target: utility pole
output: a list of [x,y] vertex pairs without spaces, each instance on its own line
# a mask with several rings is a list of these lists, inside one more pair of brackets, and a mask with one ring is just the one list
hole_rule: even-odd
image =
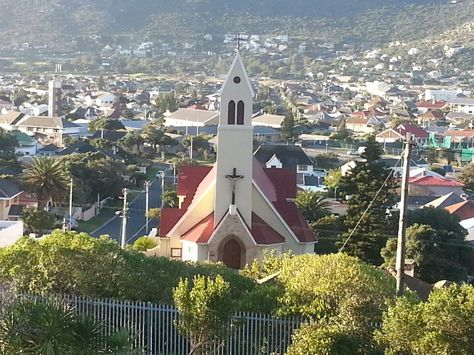
[[72,227],[72,218],[73,196],[73,179],[71,176],[70,183],[70,188],[69,205],[69,223],[68,230],[71,231]]
[[408,133],[406,138],[405,147],[403,158],[403,169],[401,193],[400,210],[398,236],[396,260],[396,270],[397,274],[396,279],[396,292],[397,296],[402,296],[404,292],[405,263],[406,225],[407,205],[409,182],[409,170],[410,164],[412,143],[411,140],[411,135]]
[[122,213],[122,221],[121,240],[121,248],[124,249],[126,244],[126,227],[127,221],[128,207],[127,198],[128,190],[129,189],[125,188],[121,191],[123,191],[123,199],[124,201]]
[[145,198],[146,196],[145,203],[145,209],[146,225],[145,230],[146,228],[146,235],[148,235],[149,231],[149,190],[150,183],[149,181],[145,181],[144,185],[145,189]]
[[161,178],[161,209],[163,208],[164,204],[164,197],[163,199],[164,191],[164,183],[165,173],[164,171],[160,171],[159,173]]

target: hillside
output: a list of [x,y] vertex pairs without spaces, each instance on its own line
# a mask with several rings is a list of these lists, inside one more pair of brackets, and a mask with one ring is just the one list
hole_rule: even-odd
[[114,37],[130,35],[152,40],[158,36],[191,37],[205,33],[222,34],[231,31],[259,33],[278,33],[334,39],[345,39],[357,41],[380,42],[395,39],[412,39],[421,38],[434,31],[442,32],[469,20],[474,10],[474,2],[470,0],[455,5],[439,0],[406,0],[402,1],[382,0],[243,0],[236,1],[226,0],[215,1],[205,0],[78,0],[74,1],[60,0],[0,0],[0,44],[28,41],[42,42],[94,35],[106,35]]

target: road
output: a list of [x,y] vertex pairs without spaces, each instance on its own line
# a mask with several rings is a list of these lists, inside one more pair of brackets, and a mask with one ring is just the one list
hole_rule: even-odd
[[[146,234],[145,199],[146,201],[145,193],[143,193],[138,197],[129,203],[129,211],[127,221],[127,227],[126,240],[127,244],[133,243],[138,238]],[[98,229],[91,233],[92,236],[96,237],[107,234],[113,239],[120,243],[120,239],[122,219],[120,216],[115,216]],[[149,208],[157,208],[161,206],[161,180],[158,179],[153,180],[149,189]]]

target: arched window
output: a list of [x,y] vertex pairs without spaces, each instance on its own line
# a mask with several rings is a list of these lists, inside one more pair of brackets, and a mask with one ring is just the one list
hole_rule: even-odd
[[237,107],[237,124],[240,125],[244,125],[244,115],[245,117],[244,110],[244,103],[243,101],[239,101]]
[[236,108],[235,101],[231,100],[228,105],[228,124],[231,125],[235,125],[236,115]]

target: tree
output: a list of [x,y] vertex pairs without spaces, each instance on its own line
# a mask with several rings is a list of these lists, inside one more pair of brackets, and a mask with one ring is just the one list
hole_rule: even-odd
[[149,209],[147,214],[150,219],[159,219],[159,218],[161,214],[161,208],[153,208]]
[[117,120],[111,119],[102,118],[98,118],[91,121],[87,129],[91,132],[95,132],[101,130],[124,130],[125,128],[121,122]]
[[[278,271],[277,282],[281,283],[284,290],[279,299],[278,315],[284,316],[293,315],[301,316],[309,320],[308,325],[302,326],[295,334],[293,338],[293,344],[289,350],[289,354],[327,354],[332,352],[323,352],[328,349],[328,342],[332,342],[329,348],[338,347],[342,349],[350,345],[350,350],[346,354],[367,354],[377,347],[373,338],[374,331],[381,320],[383,312],[394,297],[394,282],[393,278],[353,257],[343,254],[332,254],[330,255],[307,255],[274,257],[264,261],[263,266],[268,274]],[[324,348],[317,350],[323,343],[327,343]]]
[[22,213],[21,219],[25,225],[27,231],[34,233],[38,235],[42,235],[46,230],[52,230],[56,224],[56,220],[55,216],[44,210],[40,210],[35,208],[25,208]]
[[331,190],[334,190],[334,197],[338,197],[337,190],[341,184],[342,176],[341,170],[339,169],[331,169],[333,170],[329,170],[325,178],[324,179],[324,183],[327,188]]
[[298,191],[295,202],[297,206],[302,212],[305,217],[310,223],[315,222],[324,217],[330,215],[332,211],[329,203],[322,194],[318,192],[302,190],[304,191]]
[[[459,224],[457,217],[442,209],[425,208],[413,211],[408,214],[407,242],[406,247],[407,258],[415,260],[415,275],[425,281],[431,283],[446,279],[453,281],[465,281],[474,269],[474,250],[470,244],[464,240],[466,232]],[[395,266],[396,240],[390,239],[382,252],[386,266]]]
[[139,155],[141,151],[144,141],[144,140],[138,132],[128,132],[127,134],[118,141],[119,145],[126,151],[131,154],[135,154]]
[[474,327],[474,287],[467,285],[453,285],[448,288],[435,289],[431,294],[427,302],[421,303],[410,297],[401,298],[385,312],[381,330],[377,332],[376,338],[386,349],[386,354],[411,354],[415,355],[430,354],[471,354],[474,341],[474,335],[472,331]]
[[233,298],[230,291],[230,285],[220,275],[214,279],[201,276],[196,276],[193,280],[192,286],[188,279],[181,280],[173,292],[173,298],[177,309],[179,313],[179,318],[177,326],[181,333],[189,339],[191,344],[191,349],[188,355],[197,354],[205,354],[214,343],[222,343],[230,332],[231,321],[231,317],[234,311],[233,302]]
[[169,208],[174,208],[178,206],[179,202],[179,200],[177,196],[177,193],[175,188],[170,188],[172,189],[165,189],[165,190],[162,197],[164,206],[171,207]]
[[5,131],[4,129],[0,128],[0,154],[3,155],[13,154],[15,152],[15,148],[18,144],[16,138],[12,135]]
[[292,141],[295,135],[295,123],[293,114],[290,111],[285,117],[282,122],[281,127],[281,134],[283,139],[287,141]]
[[85,204],[95,202],[99,194],[101,198],[111,197],[115,198],[120,195],[125,183],[122,176],[125,172],[125,168],[124,164],[105,156],[101,153],[97,153],[75,154],[63,157],[62,160],[67,169],[74,179],[74,199],[77,203],[81,203]]
[[22,181],[27,191],[35,194],[35,195],[38,200],[38,208],[43,209],[51,202],[56,203],[63,202],[68,194],[69,186],[69,179],[64,165],[61,160],[59,160],[49,157],[41,156],[34,158],[30,167],[26,169],[21,176]]
[[391,170],[386,168],[379,160],[381,155],[381,150],[373,135],[368,138],[365,151],[361,155],[363,161],[356,162],[354,167],[342,178],[338,191],[343,195],[349,196],[348,207],[345,222],[349,230],[347,234],[342,235],[342,241],[338,244],[342,247],[347,240],[344,251],[372,264],[379,265],[384,261],[380,255],[381,249],[385,246],[387,238],[387,232],[392,230],[389,226],[387,211],[392,208],[395,203],[395,180],[391,175]]
[[133,249],[137,251],[148,251],[146,250],[151,249],[156,248],[157,244],[152,238],[145,236],[139,238],[135,241],[133,245]]
[[465,167],[464,168],[461,173],[461,175],[459,179],[465,186],[465,188],[470,190],[474,190],[474,163],[471,163]]

